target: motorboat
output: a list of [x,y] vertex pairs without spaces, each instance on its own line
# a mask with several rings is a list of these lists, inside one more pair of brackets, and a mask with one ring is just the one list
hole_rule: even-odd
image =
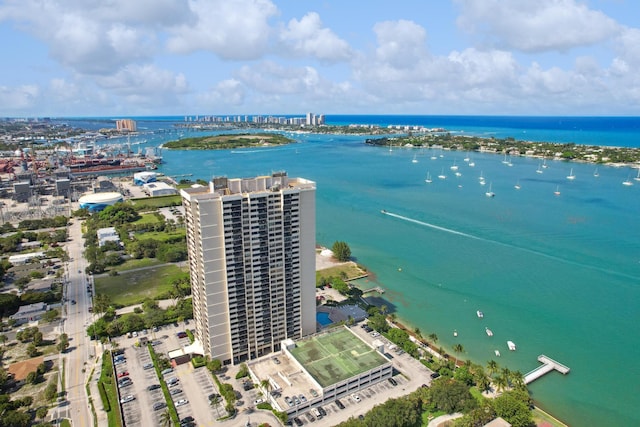
[[456,337],[458,336],[457,330],[454,330],[453,334],[455,338]]
[[488,336],[491,337],[493,336],[493,332],[487,327],[485,327],[485,331]]
[[483,318],[484,316],[483,312],[479,310],[477,310],[477,317],[479,318]]
[[509,350],[511,351],[515,351],[516,350],[516,346],[514,342],[512,341],[507,341],[507,345]]
[[499,356],[501,355],[499,350],[496,349],[494,352],[497,357],[501,357]]

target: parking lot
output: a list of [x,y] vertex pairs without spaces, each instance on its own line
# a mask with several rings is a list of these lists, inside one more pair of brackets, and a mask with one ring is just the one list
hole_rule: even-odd
[[[239,367],[229,367],[217,376],[221,383],[231,383],[239,395],[237,403],[238,415],[233,420],[215,421],[226,414],[223,400],[214,407],[209,404],[209,395],[220,394],[206,367],[196,368],[190,363],[184,363],[161,375],[165,382],[176,381],[169,389],[180,419],[193,416],[196,426],[212,426],[216,425],[245,427],[250,420],[252,425],[258,425],[259,421],[277,425],[271,412],[256,410],[256,401],[264,398],[258,389],[250,387],[243,389],[243,380],[234,379]],[[177,334],[190,326],[181,323],[179,326],[171,325],[165,326],[156,331],[141,332],[138,337],[120,337],[118,340],[127,362],[115,367],[118,373],[127,372],[132,383],[120,388],[120,398],[132,394],[136,399],[122,404],[126,426],[161,425],[160,416],[165,411],[163,389],[148,390],[147,387],[161,384],[154,369],[143,369],[152,361],[147,346],[135,347],[134,343],[144,336],[152,343],[156,354],[167,357],[168,352],[189,345],[189,338],[178,338]],[[399,351],[391,351],[390,360],[398,373],[394,376],[395,386],[391,381],[385,380],[358,392],[349,394],[338,399],[343,408],[335,401],[325,404],[320,419],[316,410],[290,416],[293,425],[333,426],[352,417],[356,418],[389,399],[410,393],[423,384],[430,384],[429,370],[410,356]],[[367,342],[382,340],[388,349],[391,345],[382,337],[374,337],[358,325],[351,329]]]

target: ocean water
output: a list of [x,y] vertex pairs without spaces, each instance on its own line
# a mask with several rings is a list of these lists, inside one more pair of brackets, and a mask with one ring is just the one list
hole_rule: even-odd
[[[362,286],[383,286],[388,307],[406,323],[419,328],[425,336],[436,332],[439,344],[450,350],[458,342],[466,349],[460,357],[484,364],[493,359],[502,366],[525,373],[538,366],[537,355],[544,354],[572,368],[567,376],[553,371],[529,386],[538,405],[572,426],[616,425],[627,426],[640,425],[638,385],[640,378],[637,359],[640,337],[635,327],[640,323],[640,181],[629,187],[621,183],[636,176],[636,170],[599,166],[599,177],[594,176],[595,165],[549,161],[542,174],[537,173],[538,159],[513,158],[509,167],[500,155],[433,150],[371,147],[364,144],[365,136],[293,134],[298,144],[254,150],[194,151],[163,151],[165,162],[157,171],[180,178],[184,175],[207,180],[216,175],[248,177],[280,170],[317,181],[317,241],[327,247],[337,240],[347,241],[356,259],[376,275]],[[639,118],[493,118],[479,117],[327,116],[328,123],[420,124],[480,135],[515,136],[526,133],[531,140],[568,141],[586,144],[638,146]],[[155,132],[170,127],[170,120],[138,119],[138,126],[146,131],[140,146],[154,146],[177,137],[177,132]],[[507,351],[506,340],[515,341],[518,351]],[[92,119],[74,120],[89,127]],[[494,337],[486,337],[485,326],[493,330]],[[495,197],[485,197],[490,184]],[[484,319],[477,319],[476,310],[484,311]],[[432,184],[425,183],[427,173],[432,174]],[[486,179],[486,186],[479,185],[480,174]],[[571,167],[576,179],[567,180]],[[459,177],[450,168],[457,164]],[[503,356],[495,358],[496,348]]]

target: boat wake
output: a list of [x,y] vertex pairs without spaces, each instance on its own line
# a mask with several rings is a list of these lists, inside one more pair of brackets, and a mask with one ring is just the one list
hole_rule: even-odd
[[640,277],[635,276],[604,268],[599,267],[589,264],[581,263],[542,252],[514,245],[498,241],[477,236],[467,233],[451,229],[415,219],[384,210],[381,210],[381,213],[398,219],[440,231],[467,238],[479,241],[496,244],[505,247],[522,251],[571,265],[589,269],[616,276],[640,281]]

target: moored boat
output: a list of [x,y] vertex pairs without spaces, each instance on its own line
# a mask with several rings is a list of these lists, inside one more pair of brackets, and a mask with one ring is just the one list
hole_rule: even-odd
[[483,312],[479,310],[477,310],[477,317],[479,318],[483,318],[484,316]]
[[510,351],[514,351],[516,350],[516,346],[514,342],[509,340],[508,342],[507,340],[507,345]]
[[485,331],[486,333],[489,337],[493,336],[493,332],[487,327],[485,327]]

